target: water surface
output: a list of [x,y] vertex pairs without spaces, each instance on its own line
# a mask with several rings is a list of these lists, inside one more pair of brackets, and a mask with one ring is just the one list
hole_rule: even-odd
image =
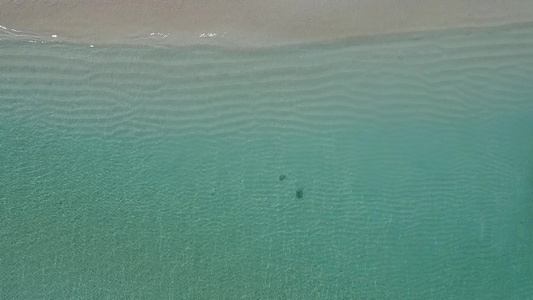
[[332,43],[261,49],[228,49],[213,47],[157,47],[114,45],[93,47],[79,44],[29,42],[21,38],[2,37],[0,44],[0,299],[518,299],[527,299],[533,292],[533,26],[511,26],[491,29],[459,30],[367,38]]

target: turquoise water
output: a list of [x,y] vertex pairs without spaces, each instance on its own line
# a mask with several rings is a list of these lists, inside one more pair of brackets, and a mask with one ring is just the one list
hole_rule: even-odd
[[257,49],[225,49],[213,47],[94,46],[58,43],[30,43],[22,38],[2,37],[0,46],[0,299],[525,299],[533,297],[533,26],[514,26],[489,29],[460,30],[368,38],[333,43]]

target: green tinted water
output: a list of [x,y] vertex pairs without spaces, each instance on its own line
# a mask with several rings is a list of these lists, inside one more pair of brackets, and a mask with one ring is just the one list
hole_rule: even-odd
[[265,49],[232,50],[204,47],[96,46],[33,42],[5,36],[0,42],[0,299],[525,299],[533,295],[533,39],[533,27],[508,27],[361,39],[333,44]]

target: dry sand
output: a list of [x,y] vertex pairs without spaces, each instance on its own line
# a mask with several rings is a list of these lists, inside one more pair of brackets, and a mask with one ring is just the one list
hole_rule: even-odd
[[233,45],[260,45],[341,39],[349,37],[450,28],[494,26],[512,23],[533,22],[533,0],[331,0],[114,0],[0,0],[0,24],[13,33],[12,29],[66,41],[93,43],[114,43],[148,41],[162,41],[181,44],[209,43]]

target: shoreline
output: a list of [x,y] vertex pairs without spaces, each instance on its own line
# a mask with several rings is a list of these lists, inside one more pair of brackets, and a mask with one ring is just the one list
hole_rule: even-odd
[[334,41],[352,38],[451,29],[492,27],[533,22],[533,1],[521,0],[504,1],[500,0],[453,0],[443,3],[437,1],[410,0],[400,4],[392,0],[340,0],[332,4],[323,0],[314,1],[306,0],[274,0],[267,3],[256,0],[250,0],[242,3],[238,0],[217,1],[213,0],[180,0],[176,1],[154,0],[117,0],[110,3],[101,0],[43,1],[18,1],[0,0],[0,24],[4,33],[22,37],[26,32],[32,37],[55,41],[94,44],[129,44],[216,45],[231,47],[258,47]]

